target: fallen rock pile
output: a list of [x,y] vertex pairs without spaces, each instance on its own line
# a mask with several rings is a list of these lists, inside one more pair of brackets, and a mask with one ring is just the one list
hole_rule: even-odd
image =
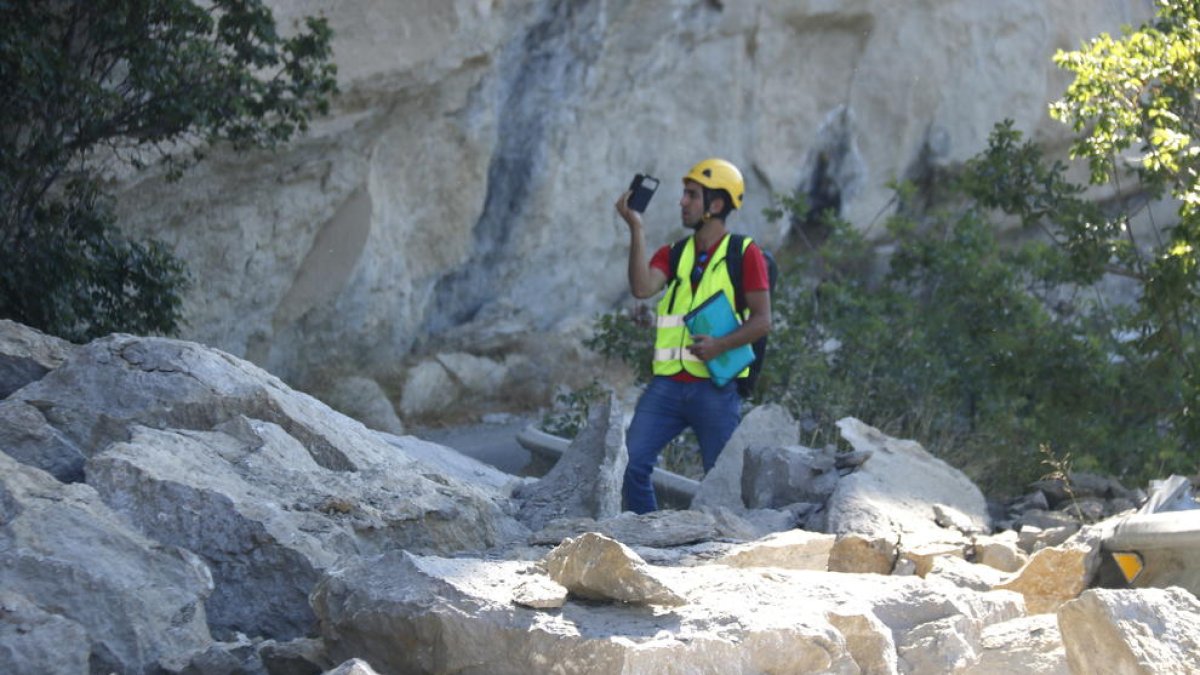
[[1099,535],[1087,514],[1109,515],[1144,498],[1103,480],[1082,494],[1087,479],[1071,479],[1072,496],[1063,500],[1050,482],[995,517],[972,482],[910,441],[892,439],[852,417],[839,423],[853,454],[804,448],[787,413],[772,405],[752,410],[697,492],[692,508],[638,516],[618,511],[624,437],[615,400],[599,406],[556,470],[541,480],[509,476],[417,438],[373,432],[248,363],[196,343],[118,335],[71,347],[9,322],[0,324],[0,455],[0,665],[12,673],[534,673],[538,672],[899,673],[1100,672],[1117,663],[1126,673],[1200,671],[1200,603],[1187,589],[1094,589]]

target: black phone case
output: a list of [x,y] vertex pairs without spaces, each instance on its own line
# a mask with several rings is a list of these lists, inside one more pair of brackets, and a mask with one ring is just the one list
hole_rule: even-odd
[[630,190],[632,193],[627,202],[629,208],[639,213],[644,212],[659,183],[658,179],[651,176],[638,173],[634,178],[630,186]]

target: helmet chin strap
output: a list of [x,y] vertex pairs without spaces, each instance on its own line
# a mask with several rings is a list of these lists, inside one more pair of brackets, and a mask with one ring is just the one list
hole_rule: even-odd
[[696,230],[712,219],[712,214],[710,210],[711,198],[711,191],[706,187],[702,187],[703,193],[702,191],[704,211],[700,221],[696,226]]
[[703,190],[704,211],[700,219],[694,223],[689,224],[685,222],[685,227],[697,231],[705,224],[711,220],[713,216],[709,209],[711,200],[711,195],[708,188],[702,188]]

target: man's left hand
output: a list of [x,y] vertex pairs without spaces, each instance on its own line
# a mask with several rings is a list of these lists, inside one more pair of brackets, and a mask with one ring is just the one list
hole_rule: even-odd
[[707,335],[694,335],[693,342],[688,348],[691,353],[703,361],[709,361],[714,359],[725,351],[718,339]]

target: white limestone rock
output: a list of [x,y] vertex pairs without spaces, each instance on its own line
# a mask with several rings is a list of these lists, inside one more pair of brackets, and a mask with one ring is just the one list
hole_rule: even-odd
[[332,567],[313,595],[314,608],[321,618],[322,633],[335,659],[363,658],[384,672],[466,672],[478,669],[497,674],[539,672],[551,667],[593,673],[668,672],[759,673],[763,672],[902,673],[896,645],[907,645],[906,657],[920,663],[955,663],[983,650],[978,637],[985,626],[1010,620],[1020,614],[1021,598],[1013,593],[981,593],[926,583],[918,578],[843,574],[774,568],[731,568],[718,564],[689,567],[655,567],[654,572],[689,600],[685,605],[651,607],[570,599],[559,609],[544,612],[511,603],[528,563],[471,559],[447,559],[393,552]]
[[976,558],[978,562],[1004,572],[1010,573],[1018,571],[1028,560],[1028,556],[1018,545],[1018,534],[1010,529],[996,535],[975,537],[974,549]]
[[1174,587],[1163,589],[1092,589],[1063,604],[1056,615],[1071,672],[1099,672],[1151,674],[1200,672],[1200,601],[1187,590]]
[[1072,671],[1068,668],[1065,650],[1063,646],[1056,617],[1052,614],[1039,614],[1010,620],[983,627],[977,663],[962,672],[968,675],[1010,675],[1017,672],[1033,675],[1069,675]]
[[778,567],[786,569],[799,569],[824,571],[828,569],[830,556],[836,538],[832,535],[795,529],[784,532],[772,534],[756,541],[736,546],[716,560],[721,564],[739,568],[748,567]]

